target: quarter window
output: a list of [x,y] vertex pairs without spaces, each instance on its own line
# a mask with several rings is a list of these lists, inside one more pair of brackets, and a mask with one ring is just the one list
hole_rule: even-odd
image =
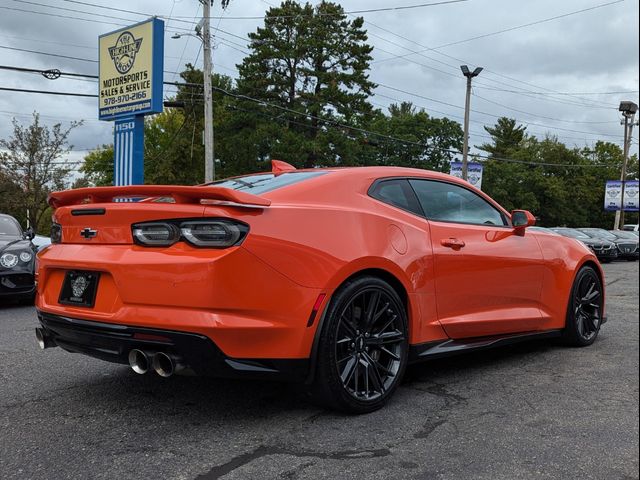
[[475,193],[460,186],[444,182],[412,179],[409,181],[415,192],[426,217],[431,220],[470,224],[504,226],[508,224],[503,214],[484,199]]
[[397,178],[377,182],[371,189],[369,193],[372,197],[377,199],[385,203],[389,204],[418,215],[423,215],[413,190],[406,179]]

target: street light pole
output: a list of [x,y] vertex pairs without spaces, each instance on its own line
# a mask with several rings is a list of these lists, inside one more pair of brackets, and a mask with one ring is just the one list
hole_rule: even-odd
[[203,12],[201,38],[203,42],[203,47],[204,57],[203,64],[204,108],[204,128],[205,160],[205,184],[215,180],[214,138],[213,125],[213,107],[211,77],[212,66],[211,51],[210,22],[210,8],[213,0],[200,0],[203,5]]
[[624,101],[620,103],[619,109],[622,113],[624,117],[624,134],[623,157],[623,162],[620,179],[621,181],[621,203],[620,210],[616,210],[615,218],[614,229],[623,229],[625,218],[624,206],[625,194],[625,185],[627,168],[630,145],[635,117],[638,107],[635,103],[628,101]]
[[469,70],[468,65],[463,65],[460,67],[463,74],[467,79],[466,90],[466,99],[465,104],[464,125],[463,148],[462,173],[462,178],[466,181],[468,178],[468,151],[469,129],[470,103],[471,90],[472,78],[478,75],[484,69],[481,67],[477,67],[473,72]]

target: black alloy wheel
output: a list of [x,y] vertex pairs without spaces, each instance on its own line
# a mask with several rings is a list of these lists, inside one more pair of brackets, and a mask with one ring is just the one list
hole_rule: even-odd
[[579,271],[573,285],[565,330],[565,338],[570,344],[578,346],[587,346],[594,342],[599,332],[602,322],[603,292],[602,283],[596,271],[591,266],[586,266]]
[[356,413],[366,413],[382,407],[398,386],[407,364],[408,340],[406,314],[403,304],[397,294],[386,282],[374,277],[361,277],[345,285],[335,296],[327,312],[320,342],[316,386],[324,402],[345,411]]

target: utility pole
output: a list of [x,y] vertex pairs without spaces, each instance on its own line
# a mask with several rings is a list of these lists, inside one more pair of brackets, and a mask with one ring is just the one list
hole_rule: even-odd
[[203,43],[204,61],[203,59],[204,108],[204,121],[205,167],[205,184],[215,180],[214,136],[213,125],[213,106],[211,76],[212,70],[211,47],[210,24],[210,18],[211,6],[214,0],[200,0],[203,5],[203,12],[201,36]]
[[616,210],[615,218],[614,229],[623,229],[625,218],[624,206],[625,196],[625,185],[627,168],[630,145],[632,137],[632,133],[635,117],[639,105],[629,101],[624,101],[620,103],[619,110],[624,115],[624,135],[623,158],[623,162],[620,180],[621,180],[621,203],[620,210]]
[[467,65],[460,66],[463,75],[467,78],[465,110],[464,121],[463,155],[462,166],[462,178],[467,181],[468,177],[468,150],[469,128],[470,104],[471,88],[472,78],[478,75],[484,69],[481,67],[477,67],[473,72],[469,70]]

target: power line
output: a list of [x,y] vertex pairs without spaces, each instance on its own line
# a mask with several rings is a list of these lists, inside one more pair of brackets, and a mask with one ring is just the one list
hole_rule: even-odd
[[[464,109],[464,107],[435,99],[418,94],[382,84],[378,84],[378,86],[413,96],[456,108],[459,109]],[[543,127],[559,130],[603,136],[612,137],[619,137],[616,135],[595,132],[588,132],[552,126],[531,122],[525,122],[521,121],[518,123],[526,123]],[[496,118],[500,118],[505,115],[498,115],[476,110],[471,110],[472,112]]]
[[[580,106],[584,107],[599,108],[605,108],[601,106],[593,105],[594,104],[589,105],[581,103],[570,102],[564,101],[557,99],[545,99],[548,101],[554,101],[557,103],[563,103]],[[231,45],[229,43],[236,45],[238,44],[226,39],[221,39],[221,44],[226,46],[229,48],[235,49],[245,54],[245,55],[249,53],[244,50],[235,48]],[[428,65],[423,64],[412,60],[408,60],[423,66],[447,75],[457,77],[457,76],[445,71],[437,69]],[[63,8],[49,5],[40,4],[35,2],[31,2],[26,0],[12,0],[14,1],[31,4],[48,6],[50,8]],[[230,32],[226,32],[219,29],[219,31],[225,34],[244,40],[246,40],[245,38],[234,34]],[[100,14],[96,14],[92,12],[86,12],[75,10],[71,11],[92,15],[101,16]],[[108,16],[109,18],[113,18],[127,21],[128,23],[135,20],[129,19],[125,19],[118,17]],[[127,10],[127,12],[139,15],[148,15],[143,13]],[[416,53],[427,58],[431,59],[431,57],[426,57],[426,56],[412,50],[405,48],[407,47],[401,47],[411,51],[412,53]],[[40,53],[46,55],[48,53],[41,52],[37,52],[29,51],[32,53]],[[89,61],[94,63],[98,63],[96,61],[84,59],[83,61]],[[452,66],[445,63],[447,62],[439,62],[451,67],[452,68],[456,68]],[[491,81],[498,83],[504,83],[495,80],[489,79]],[[80,60],[78,57],[70,57],[71,59]],[[37,13],[46,15],[46,13],[42,12],[32,12]],[[522,91],[521,95],[530,96],[523,92]],[[180,20],[187,23],[194,24],[184,20]],[[480,85],[485,85],[480,82],[477,83]],[[88,4],[88,2],[81,2],[85,4]],[[88,19],[81,19],[84,20],[91,21]],[[395,45],[399,45],[397,43],[393,42]],[[608,106],[606,108],[614,108],[609,106]],[[436,53],[442,54],[440,51]],[[70,58],[66,56],[62,58]],[[54,56],[57,54],[50,54]],[[12,48],[10,47],[3,47],[6,48]],[[89,5],[97,6],[93,4]],[[407,39],[401,36],[399,37]],[[619,1],[624,1],[622,0],[616,0]],[[101,7],[104,8],[109,8],[107,7]],[[72,10],[70,9],[64,9],[67,10]],[[222,68],[227,68],[226,66]],[[431,60],[438,61],[433,59]],[[182,29],[183,31],[186,29]],[[383,51],[382,49],[379,50]],[[392,52],[386,52],[391,53]],[[177,20],[179,19],[174,19]],[[377,27],[380,28],[382,27]],[[418,42],[413,42],[416,43]],[[427,48],[430,49],[432,48]],[[453,58],[455,57],[450,57]],[[233,69],[228,69],[231,70]],[[499,75],[501,74],[496,74]]]
[[[351,11],[346,11],[339,13],[314,13],[314,15],[321,16],[341,16],[347,14],[357,14],[374,13],[394,11],[399,11],[436,6],[466,2],[467,0],[449,0],[447,1],[433,2],[402,6],[355,10]],[[260,20],[265,18],[265,16],[229,16],[223,18],[227,20]],[[278,19],[297,18],[301,15],[269,15],[268,18]],[[210,16],[209,19],[220,19],[223,17]],[[67,1],[74,1],[72,0],[64,0]]]
[[[423,50],[425,51],[436,50],[459,44],[508,32],[544,23],[593,10],[623,2],[624,0],[615,0],[613,1],[578,10],[528,23],[491,32],[444,44],[434,47]],[[412,54],[412,53],[399,56],[396,58],[402,58]]]
[[0,45],[0,48],[10,50],[36,54],[68,59],[87,62],[92,63],[100,63],[96,60],[87,59],[73,56],[62,55],[46,52],[24,49],[19,48]]
[[44,94],[66,96],[85,97],[96,98],[99,96],[95,94],[87,94],[71,92],[50,91],[40,90],[27,89],[4,87],[0,87],[0,90],[5,91],[9,91],[25,93],[29,93]]
[[[424,49],[420,51],[415,51],[377,35],[373,35],[383,40],[398,46],[411,52],[403,55],[395,55],[392,57],[379,60],[372,62],[376,64],[399,58],[403,58],[408,61],[424,66],[426,66],[406,57],[416,54],[447,66],[457,71],[458,66],[429,57],[423,54],[423,52],[430,51],[461,63],[472,64],[474,63],[460,59],[446,53],[438,51],[439,47],[432,47],[422,44],[404,36],[366,20],[369,25],[391,34]],[[485,67],[485,72],[520,83],[538,88],[544,88],[521,80],[495,72]],[[597,105],[594,103],[584,104],[586,103],[564,102],[558,99],[548,99],[548,101],[556,101],[556,103],[565,103],[578,106],[597,108],[601,108],[603,104]],[[510,85],[500,81],[489,78],[485,80],[495,83],[510,86]],[[516,91],[511,91],[514,93],[519,93],[524,95],[525,92],[531,92],[522,88],[523,92]],[[477,81],[477,85],[487,85],[485,84]],[[582,99],[583,101],[592,102],[590,99]],[[577,12],[572,12],[564,15],[574,14]],[[551,92],[555,92],[550,89],[545,89]],[[612,107],[609,105],[604,105],[608,108]],[[597,6],[591,8],[600,8]],[[518,89],[523,87],[514,87]]]
[[[461,153],[458,150],[448,149],[426,144],[421,142],[416,142],[395,137],[344,124],[334,120],[319,117],[294,110],[247,96],[240,94],[235,94],[219,87],[212,87],[214,90],[237,99],[246,100],[259,104],[261,106],[269,106],[285,112],[311,119],[315,119],[326,124],[343,129],[373,136],[398,143],[419,146],[423,148],[457,155]],[[559,164],[539,162],[531,162],[512,159],[485,156],[480,154],[474,154],[472,157],[526,164],[531,165],[571,168],[596,167],[601,168],[606,167],[610,168],[613,166],[590,164],[586,165],[566,164]],[[61,92],[19,89],[0,87],[0,90],[5,90],[22,92],[61,95],[97,97],[97,95],[81,94],[69,92]]]
[[[589,132],[545,125],[532,122],[527,122],[520,120],[519,123],[543,127],[554,130],[562,130],[577,133],[581,133],[594,136],[619,137],[616,135],[595,132]],[[389,86],[381,84],[379,86],[407,94],[456,108],[463,109],[456,105],[427,97],[422,95],[416,94]],[[43,70],[20,67],[4,66],[0,65],[0,69],[13,70],[32,73],[43,73]],[[201,84],[190,84],[183,82],[162,82],[166,85],[181,87],[188,86],[201,88]],[[97,79],[98,75],[93,75],[64,72],[59,72],[60,75],[71,75],[93,79]],[[13,89],[13,91],[28,93],[40,93],[45,94],[50,91],[42,91],[23,89]],[[473,112],[498,118],[504,115],[496,115],[485,112],[472,110]],[[67,93],[71,96],[98,97],[98,95]],[[50,92],[54,95],[65,95],[65,92]],[[445,112],[435,111],[448,117],[453,116]],[[400,101],[392,97],[386,97],[396,101]],[[198,95],[203,96],[194,92],[190,96]],[[477,124],[482,122],[473,122]],[[8,89],[3,87],[2,89]]]
[[473,93],[474,97],[478,98],[486,102],[520,113],[558,122],[568,123],[585,124],[604,124],[619,123],[616,121],[589,121],[567,120],[550,117],[545,116],[517,109],[494,101]]

